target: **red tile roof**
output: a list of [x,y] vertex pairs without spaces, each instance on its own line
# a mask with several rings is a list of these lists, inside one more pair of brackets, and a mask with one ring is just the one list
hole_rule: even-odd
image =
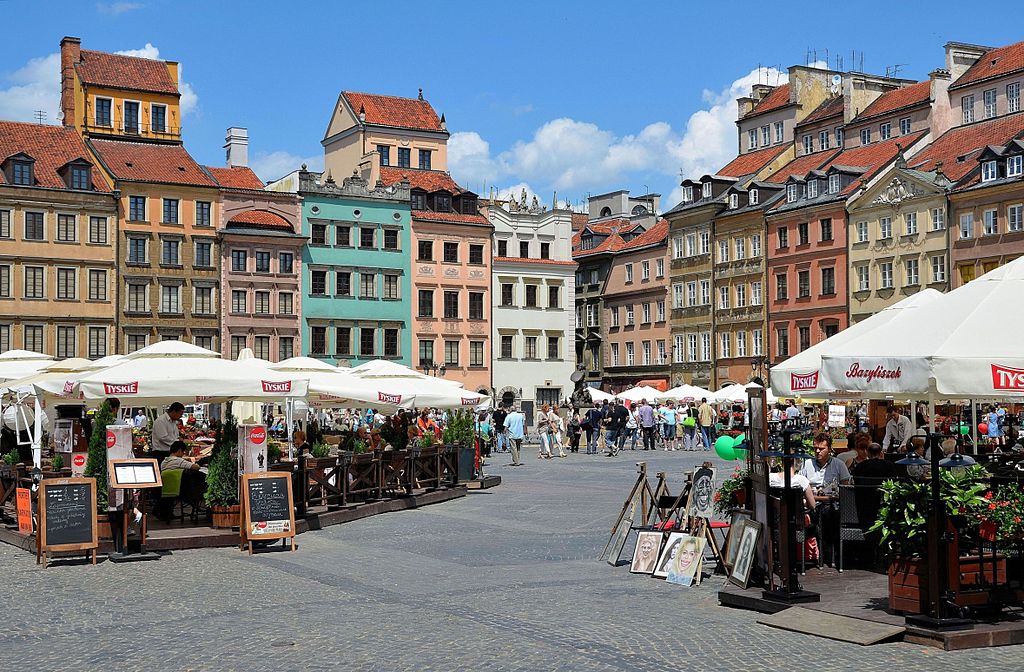
[[90,139],[89,143],[103,164],[117,179],[138,182],[153,182],[207,187],[218,187],[217,183],[196,163],[183,146],[174,144],[158,144],[111,140]]
[[855,117],[852,123],[893,112],[908,107],[930,103],[931,89],[930,79],[904,87],[884,93],[877,98]]
[[218,167],[206,166],[207,170],[222,187],[228,188],[254,190],[263,190],[264,184],[249,167]]
[[908,167],[924,171],[935,171],[937,163],[942,162],[942,171],[952,182],[958,182],[979,166],[976,159],[981,150],[988,145],[1004,145],[1014,138],[1024,133],[1024,114],[1013,114],[978,123],[954,128],[945,133],[908,161]]
[[464,214],[455,212],[439,212],[427,210],[413,210],[413,219],[455,223],[479,224],[490,225],[489,219],[481,215]]
[[627,218],[616,218],[612,219],[608,219],[595,222],[588,222],[586,227],[592,231],[599,234],[610,234],[619,232],[624,233],[631,231],[640,225],[640,223]]
[[844,100],[843,96],[835,96],[828,99],[797,124],[797,126],[803,126],[836,116],[841,115],[844,109]]
[[614,252],[621,249],[626,244],[619,235],[613,234],[606,238],[598,245],[590,249],[574,248],[573,253],[573,258],[578,258],[606,252]]
[[751,112],[743,117],[745,119],[760,115],[789,105],[790,101],[790,86],[788,83],[776,87],[757,103]]
[[425,100],[373,94],[343,91],[343,95],[357,117],[361,108],[365,111],[365,123],[394,127],[439,132],[445,132],[437,115],[430,103]]
[[755,173],[768,164],[792,145],[786,144],[778,145],[740,155],[715,173],[717,175],[737,178]]
[[667,242],[669,230],[669,222],[665,219],[660,219],[655,225],[643,233],[626,242],[623,246],[623,251]]
[[576,265],[576,262],[572,261],[545,259],[539,259],[515,257],[495,257],[494,262],[502,262],[523,263],[549,265]]
[[602,241],[599,245],[586,250],[579,248],[580,241],[578,236],[574,236],[573,243],[573,254],[574,258],[607,252],[618,252],[660,243],[667,240],[669,228],[668,221],[661,218],[654,226],[628,241],[624,240],[620,234],[628,232],[623,230],[614,232]]
[[236,214],[229,220],[228,224],[251,225],[270,228],[283,229],[293,233],[293,227],[286,219],[275,213],[265,210],[250,210]]
[[992,49],[986,53],[959,78],[951,84],[950,89],[955,89],[985,80],[1019,71],[1024,69],[1024,41]]
[[818,169],[825,165],[834,157],[839,153],[839,150],[828,151],[809,154],[796,158],[785,165],[772,174],[764,178],[764,181],[773,183],[782,184],[792,175],[803,176],[812,170]]
[[169,72],[165,61],[86,50],[81,50],[81,60],[75,67],[81,81],[88,85],[143,91],[156,93],[177,95],[179,91]]
[[574,231],[578,231],[587,225],[590,216],[586,213],[578,213],[574,212],[571,214],[572,228]]
[[[75,159],[82,159],[95,164],[83,140],[73,127],[34,124],[6,121],[0,121],[0,163],[17,153],[24,153],[35,159],[34,168],[35,186],[62,189],[67,189],[67,185],[57,170]],[[109,192],[110,188],[96,167],[92,172],[93,190],[101,192]],[[0,171],[0,184],[6,183],[5,176]]]
[[[869,179],[895,158],[900,150],[905,151],[911,147],[926,134],[925,130],[906,136],[900,136],[881,142],[875,143],[843,151],[830,162],[823,170],[834,165],[838,166],[857,167],[866,169],[861,179]],[[855,180],[841,193],[848,194],[858,187],[860,180]]]
[[429,193],[444,190],[454,195],[462,194],[464,190],[454,181],[448,173],[441,171],[431,171],[408,168],[380,167],[381,179],[387,186],[399,182],[405,179],[409,181],[411,189],[421,189]]

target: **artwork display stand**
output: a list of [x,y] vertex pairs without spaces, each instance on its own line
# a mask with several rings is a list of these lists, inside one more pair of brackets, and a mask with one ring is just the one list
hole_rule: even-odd
[[[650,516],[656,514],[655,505],[657,500],[648,480],[646,463],[640,461],[637,465],[639,475],[623,505],[610,532],[610,536],[598,559],[605,559],[611,565],[617,565],[623,548],[628,537],[633,530],[648,527]],[[638,506],[641,510],[641,518],[642,524],[638,526],[634,525],[636,513]]]

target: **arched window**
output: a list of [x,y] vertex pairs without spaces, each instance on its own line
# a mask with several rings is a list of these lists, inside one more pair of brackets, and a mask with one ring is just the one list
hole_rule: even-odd
[[642,205],[637,204],[631,211],[632,215],[642,215],[648,212],[646,208]]
[[606,217],[611,216],[612,212],[610,208],[608,207],[603,207],[600,213],[600,217]]

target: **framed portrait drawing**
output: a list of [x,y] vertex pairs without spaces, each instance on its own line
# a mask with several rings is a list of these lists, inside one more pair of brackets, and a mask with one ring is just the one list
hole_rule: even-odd
[[656,568],[659,557],[659,552],[664,535],[662,532],[642,531],[639,533],[630,568],[630,573],[652,574]]
[[699,582],[701,577],[703,554],[706,541],[705,537],[696,537],[688,535],[684,535],[674,556],[669,563],[666,578],[667,582],[685,586],[689,586]]
[[671,563],[680,549],[682,541],[689,535],[679,532],[673,532],[669,536],[663,546],[655,569],[653,575],[657,578],[665,578],[669,571]]
[[737,540],[738,545],[729,577],[729,581],[745,589],[748,587],[756,556],[757,544],[762,528],[762,523],[748,519],[742,521],[742,527]]
[[748,510],[736,510],[732,511],[729,531],[726,537],[725,544],[723,550],[724,562],[727,568],[731,569],[735,563],[735,559],[739,546],[738,540],[740,536],[743,525],[743,521],[751,518],[752,512]]
[[711,518],[714,511],[715,477],[716,473],[713,467],[702,466],[694,469],[692,476],[690,493],[687,508],[687,515],[699,518]]

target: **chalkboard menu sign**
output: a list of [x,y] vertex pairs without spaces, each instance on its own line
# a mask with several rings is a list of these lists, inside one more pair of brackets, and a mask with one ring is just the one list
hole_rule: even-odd
[[67,478],[63,479],[43,479],[40,483],[38,494],[39,527],[37,541],[37,564],[41,561],[46,567],[46,553],[58,551],[91,551],[92,561],[95,565],[98,543],[96,497],[96,482],[94,478]]
[[240,529],[242,543],[249,542],[249,553],[252,554],[252,540],[270,540],[282,538],[295,538],[295,524],[290,472],[265,472],[243,474],[242,479],[242,498],[241,507],[242,519]]

